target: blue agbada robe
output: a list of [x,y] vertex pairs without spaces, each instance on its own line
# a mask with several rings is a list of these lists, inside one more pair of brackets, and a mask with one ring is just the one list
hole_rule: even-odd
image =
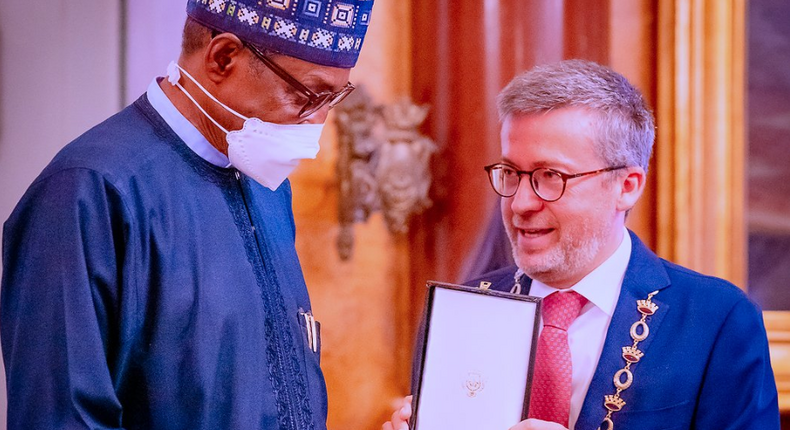
[[309,347],[302,313],[311,309],[296,250],[290,186],[287,182],[272,192],[234,170],[215,167],[192,152],[167,125],[144,97],[66,146],[32,184],[4,226],[2,292],[0,296],[0,326],[8,392],[8,429],[283,429],[325,429],[327,407],[326,388],[319,364],[319,353]]

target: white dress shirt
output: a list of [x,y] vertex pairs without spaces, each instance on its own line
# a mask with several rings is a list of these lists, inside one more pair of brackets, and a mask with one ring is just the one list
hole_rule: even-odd
[[189,148],[199,156],[205,160],[219,167],[228,168],[230,164],[228,157],[213,146],[183,114],[179,111],[165,94],[159,85],[160,78],[155,78],[149,86],[147,90],[147,96],[149,101],[152,106],[162,117],[168,125]]
[[[573,430],[578,417],[601,354],[609,325],[616,306],[627,266],[630,259],[632,243],[627,229],[621,244],[609,258],[576,284],[570,288],[585,297],[588,301],[582,309],[581,313],[568,329],[569,344],[572,364],[572,385],[569,424],[569,429]],[[529,295],[543,298],[558,290],[535,280],[531,285]],[[542,320],[539,328],[542,332]]]

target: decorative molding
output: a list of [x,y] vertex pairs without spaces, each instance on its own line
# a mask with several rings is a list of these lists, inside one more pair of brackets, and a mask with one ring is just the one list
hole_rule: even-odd
[[375,105],[363,87],[356,89],[342,104],[338,105],[336,119],[338,130],[339,153],[337,167],[340,190],[339,212],[340,232],[337,245],[341,259],[347,260],[352,256],[354,242],[353,227],[356,222],[366,222],[372,213],[379,211],[383,214],[387,227],[392,234],[407,234],[410,219],[432,205],[429,195],[431,180],[429,165],[431,156],[437,149],[433,141],[420,133],[418,129],[427,116],[428,106],[417,106],[406,97],[393,104]]
[[779,410],[784,413],[790,412],[790,312],[780,311],[765,311],[763,314],[768,336],[771,359],[779,396]]
[[657,201],[658,215],[656,232],[658,253],[663,257],[696,270],[724,278],[742,286],[746,284],[745,167],[746,148],[744,127],[745,115],[745,0],[728,0],[712,2],[703,0],[674,0],[659,2],[658,40],[657,165],[658,174]]

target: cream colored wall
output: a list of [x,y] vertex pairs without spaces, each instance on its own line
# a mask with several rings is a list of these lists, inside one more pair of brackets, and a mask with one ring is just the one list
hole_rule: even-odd
[[[32,2],[28,0],[3,0],[0,15],[0,219],[4,222],[27,187],[61,147],[91,126],[116,111],[120,103],[119,78],[119,1],[69,0],[51,0],[44,2]],[[6,397],[4,372],[0,369],[0,430],[5,429]]]
[[170,61],[176,60],[179,56],[183,26],[186,16],[186,0],[126,0],[127,18],[125,87],[124,100],[126,105],[137,99],[146,90],[152,79],[156,76],[163,76]]
[[[390,402],[407,393],[410,362],[403,362],[404,342],[410,346],[411,334],[401,331],[403,294],[408,291],[408,251],[404,238],[391,238],[380,216],[373,216],[369,223],[355,227],[355,245],[353,258],[347,262],[340,261],[335,245],[338,234],[338,186],[335,170],[337,155],[336,129],[328,123],[322,138],[321,150],[316,160],[303,163],[292,178],[297,229],[297,247],[310,291],[314,313],[322,324],[322,366],[327,380],[329,396],[329,429],[378,429],[391,411]],[[371,25],[358,63],[351,75],[352,83],[365,85],[376,103],[391,102],[410,93],[410,2],[391,0],[375,0]]]

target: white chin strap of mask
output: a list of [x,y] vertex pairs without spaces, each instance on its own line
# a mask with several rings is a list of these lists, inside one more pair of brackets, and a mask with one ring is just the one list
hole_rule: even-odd
[[[173,61],[167,69],[167,79],[173,85],[179,88],[210,121],[226,134],[226,140],[228,144],[228,156],[232,165],[264,186],[275,191],[302,159],[315,159],[319,149],[319,140],[324,124],[277,124],[265,122],[257,118],[249,118],[235,111],[218,100],[211,94],[186,71]],[[242,130],[228,131],[206,112],[180,83],[181,71],[188,78],[210,99],[245,122]]]

